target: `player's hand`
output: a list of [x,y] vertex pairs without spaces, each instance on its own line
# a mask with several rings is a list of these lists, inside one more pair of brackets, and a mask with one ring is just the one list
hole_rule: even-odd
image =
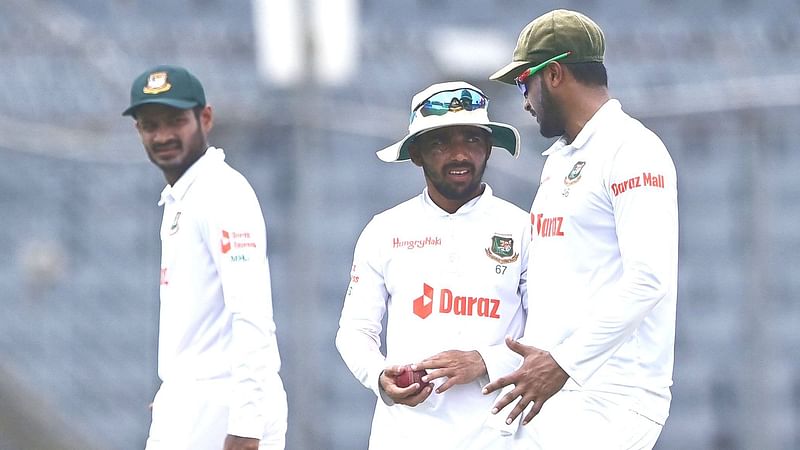
[[260,440],[253,438],[248,438],[231,435],[227,435],[224,444],[224,450],[258,450]]
[[419,391],[420,383],[414,383],[404,389],[396,385],[395,378],[404,370],[402,366],[391,366],[386,368],[380,376],[379,383],[384,392],[396,403],[413,407],[425,401],[432,392],[432,385],[426,386]]
[[491,413],[496,414],[516,399],[521,398],[514,407],[506,420],[509,424],[528,407],[530,402],[533,402],[533,406],[522,422],[524,426],[537,415],[546,401],[561,389],[569,378],[568,374],[562,369],[549,353],[532,346],[526,346],[506,336],[506,343],[509,348],[524,357],[523,362],[519,369],[490,383],[484,387],[483,393],[488,394],[509,385],[514,384],[515,388],[499,399]]
[[412,365],[412,370],[427,369],[429,374],[422,378],[423,382],[429,382],[440,378],[447,377],[447,380],[436,389],[436,393],[442,393],[446,391],[454,385],[470,383],[488,372],[482,357],[478,351],[470,351],[448,350],[429,357],[419,363]]

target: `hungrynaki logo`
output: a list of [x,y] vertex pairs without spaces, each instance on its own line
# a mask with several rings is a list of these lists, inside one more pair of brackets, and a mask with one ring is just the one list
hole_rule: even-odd
[[[451,314],[459,316],[471,316],[484,317],[494,319],[500,319],[499,308],[501,300],[484,297],[480,297],[456,295],[449,289],[440,289],[439,298],[439,305],[437,311],[441,314]],[[423,296],[416,298],[413,302],[413,313],[425,320],[433,311],[434,295],[435,291],[433,287],[423,282]]]
[[393,248],[405,248],[410,250],[417,248],[423,248],[427,246],[442,246],[442,241],[441,237],[426,237],[422,239],[401,239],[397,237],[394,237],[392,242]]

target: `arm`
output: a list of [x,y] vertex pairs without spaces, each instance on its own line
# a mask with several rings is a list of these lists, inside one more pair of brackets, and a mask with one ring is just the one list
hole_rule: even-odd
[[375,236],[376,226],[374,220],[369,223],[360,236],[356,245],[350,278],[339,323],[339,329],[336,336],[336,346],[342,358],[355,377],[366,387],[380,397],[379,378],[385,367],[385,358],[380,349],[381,321],[386,312],[386,303],[388,296],[383,277],[377,240]]
[[240,438],[261,439],[268,419],[265,414],[270,404],[276,402],[275,397],[283,394],[278,373],[280,365],[273,318],[269,267],[267,257],[265,225],[260,206],[254,193],[246,181],[242,180],[224,195],[212,200],[217,202],[214,217],[207,218],[206,229],[206,240],[216,265],[220,280],[225,306],[231,312],[232,326],[229,358],[233,380],[228,425],[228,431],[232,445]]
[[[622,267],[622,275],[616,285],[602,296],[592,300],[594,308],[579,328],[551,350],[552,358],[579,384],[584,384],[633,334],[647,315],[674,288],[677,272],[678,220],[676,178],[674,166],[661,142],[654,136],[649,140],[620,148],[609,173],[607,191],[612,205]],[[648,187],[642,179],[641,186],[619,193],[612,185],[636,177],[642,177],[644,173],[653,175]],[[664,186],[652,185],[659,175],[663,177]],[[642,151],[646,144],[647,149],[656,151]]]

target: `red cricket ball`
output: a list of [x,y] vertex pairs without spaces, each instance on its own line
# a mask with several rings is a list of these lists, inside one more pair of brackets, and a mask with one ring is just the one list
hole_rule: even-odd
[[398,387],[404,388],[410,386],[415,383],[419,384],[421,389],[429,384],[429,383],[421,381],[422,376],[427,375],[427,371],[423,369],[417,370],[416,371],[412,370],[410,365],[405,365],[407,366],[403,366],[401,373],[395,377],[395,382]]

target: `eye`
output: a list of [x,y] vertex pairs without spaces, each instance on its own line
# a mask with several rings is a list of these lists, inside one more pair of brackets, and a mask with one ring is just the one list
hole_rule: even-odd
[[155,131],[157,127],[155,123],[154,122],[144,121],[140,121],[139,124],[139,128],[144,132],[151,132]]

